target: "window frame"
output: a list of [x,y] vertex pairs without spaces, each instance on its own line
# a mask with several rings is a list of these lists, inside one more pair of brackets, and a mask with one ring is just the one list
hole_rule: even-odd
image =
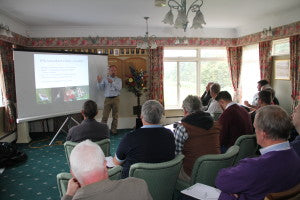
[[165,104],[165,110],[177,110],[181,109],[181,105],[179,105],[180,97],[180,80],[179,63],[182,62],[196,62],[196,94],[197,96],[201,96],[201,94],[205,91],[200,91],[201,83],[201,62],[214,61],[226,61],[227,63],[227,53],[225,57],[201,57],[201,50],[204,49],[221,49],[226,51],[226,47],[164,47],[164,50],[197,50],[196,57],[163,57],[163,62],[176,62],[177,64],[177,99],[178,105],[173,107],[168,106],[168,108]]
[[289,43],[289,38],[281,38],[283,39],[273,40],[272,41],[272,47],[271,56],[281,56],[290,55],[290,52],[286,53],[279,54],[275,54],[275,46],[279,44],[288,43]]

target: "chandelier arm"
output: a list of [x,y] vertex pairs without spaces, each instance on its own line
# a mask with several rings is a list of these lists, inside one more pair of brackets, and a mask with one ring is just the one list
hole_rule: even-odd
[[180,9],[175,7],[176,6],[172,6],[170,2],[173,2],[178,5],[178,7],[182,8],[183,7],[182,4],[179,3],[175,0],[169,0],[168,2],[168,6],[171,8],[179,10],[177,9]]
[[189,13],[192,8],[196,3],[196,2],[201,1],[201,4],[196,6],[199,6],[199,10],[200,8],[203,4],[203,0],[195,0],[190,6],[187,12],[187,17]]

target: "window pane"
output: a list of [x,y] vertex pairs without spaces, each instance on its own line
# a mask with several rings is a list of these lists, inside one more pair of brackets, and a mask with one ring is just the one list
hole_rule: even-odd
[[204,58],[226,58],[227,54],[226,49],[201,49],[201,57]]
[[259,57],[259,49],[258,45],[251,45],[253,46],[244,47],[243,50],[242,65],[241,72],[241,76],[240,81],[241,79],[242,99],[242,104],[246,99],[251,104],[252,104],[253,96],[258,92],[257,89],[257,83],[260,79]]
[[197,85],[197,63],[195,62],[180,62],[179,64],[180,84],[179,82],[180,88],[180,93],[179,104],[179,108],[181,108],[183,100],[189,95],[196,95],[197,93],[196,87]]
[[231,81],[230,73],[228,65],[226,61],[202,61],[201,64],[201,82],[200,87],[201,95],[205,90],[206,86],[208,82],[215,82],[220,84],[221,88],[222,91],[226,90],[227,91],[232,95],[233,95],[233,89]]
[[290,47],[289,42],[285,42],[287,43],[283,43],[275,44],[274,47],[273,55],[288,55],[289,53]]
[[177,62],[164,62],[164,100],[166,108],[176,108],[178,103],[177,100]]
[[197,57],[197,50],[193,49],[195,50],[164,50],[164,57]]

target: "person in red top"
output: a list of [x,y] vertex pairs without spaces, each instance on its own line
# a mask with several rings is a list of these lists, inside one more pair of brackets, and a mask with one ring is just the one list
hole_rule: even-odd
[[224,153],[230,146],[234,145],[235,142],[238,137],[242,135],[249,134],[253,134],[253,130],[250,116],[246,109],[233,102],[232,99],[231,95],[226,91],[221,91],[217,96],[215,99],[219,103],[221,107],[224,111],[218,120],[222,127],[221,126],[220,138],[221,152]]

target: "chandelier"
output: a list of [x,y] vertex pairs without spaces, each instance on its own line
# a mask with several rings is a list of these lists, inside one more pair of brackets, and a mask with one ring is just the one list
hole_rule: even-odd
[[138,37],[137,40],[138,40],[137,43],[137,48],[144,49],[156,49],[157,47],[156,40],[155,42],[156,36],[154,35],[149,36],[148,27],[148,21],[149,17],[144,17],[144,18],[146,22],[146,32],[144,37]]
[[[203,28],[202,24],[203,25],[206,24],[204,17],[200,9],[203,4],[203,0],[194,0],[192,4],[188,7],[187,6],[186,0],[182,0],[178,2],[180,0],[168,0],[168,5],[170,9],[168,13],[165,16],[164,20],[162,21],[166,24],[174,25],[175,28],[183,29],[185,32],[189,23],[188,17],[190,13],[191,12],[195,13],[195,15],[191,28],[197,29],[199,28]],[[155,5],[159,7],[161,7],[167,4],[162,3],[167,1],[166,0],[155,0]],[[177,17],[174,24],[174,19],[173,10],[177,10]]]

